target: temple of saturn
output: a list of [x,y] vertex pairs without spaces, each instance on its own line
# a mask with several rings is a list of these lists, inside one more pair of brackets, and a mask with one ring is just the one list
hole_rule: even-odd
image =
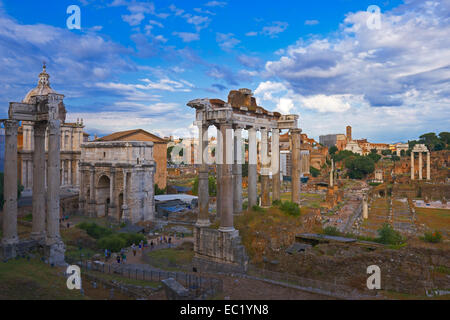
[[[39,76],[39,86],[31,91],[26,102],[11,102],[9,106],[8,119],[1,120],[5,127],[5,159],[4,182],[4,195],[5,201],[3,213],[3,234],[1,243],[3,259],[10,259],[20,254],[25,246],[38,245],[43,247],[49,263],[56,265],[64,264],[65,247],[60,235],[60,153],[61,123],[64,123],[66,111],[63,101],[64,96],[53,91],[49,85],[49,77],[45,69]],[[18,196],[17,188],[18,180],[18,163],[17,140],[19,122],[25,122],[34,126],[33,178],[32,219],[32,229],[31,240],[19,240],[17,230]],[[47,173],[45,169],[46,159],[45,149],[47,136],[48,146]]]
[[[248,130],[249,146],[248,190],[248,208],[257,204],[257,130],[261,135],[261,146],[260,150],[261,162],[261,203],[263,207],[269,207],[272,203],[270,197],[270,173],[272,173],[272,200],[280,200],[280,157],[279,142],[280,130],[289,129],[291,133],[292,145],[292,201],[300,205],[300,181],[301,157],[300,153],[301,137],[301,131],[297,126],[298,115],[282,115],[276,112],[270,112],[257,105],[250,89],[241,89],[237,91],[231,91],[228,97],[228,103],[218,99],[198,99],[188,102],[188,106],[196,109],[196,120],[194,124],[199,128],[199,145],[197,159],[199,166],[199,185],[198,190],[199,213],[194,233],[194,265],[201,270],[246,271],[248,260],[245,250],[241,243],[238,231],[234,228],[233,215],[242,213],[242,168],[244,151],[242,134],[243,130]],[[216,153],[217,185],[217,215],[220,219],[220,226],[218,230],[210,228],[208,177],[209,173],[208,148],[208,130],[209,126],[216,126],[218,142]],[[271,159],[269,155],[269,135],[271,131]]]
[[414,163],[415,153],[419,153],[419,161],[418,170],[419,180],[423,180],[423,169],[422,154],[425,153],[427,154],[426,175],[426,179],[429,180],[431,179],[430,157],[430,153],[425,144],[416,144],[411,152],[411,180],[415,180],[415,168]]

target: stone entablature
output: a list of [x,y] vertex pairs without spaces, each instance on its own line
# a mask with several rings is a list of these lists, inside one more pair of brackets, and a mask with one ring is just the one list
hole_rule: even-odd
[[154,219],[154,178],[156,166],[153,156],[153,142],[117,141],[112,142],[96,142],[86,143],[82,145],[81,163],[80,210],[88,215],[98,217],[107,217],[113,220],[135,223],[142,221],[150,221]]

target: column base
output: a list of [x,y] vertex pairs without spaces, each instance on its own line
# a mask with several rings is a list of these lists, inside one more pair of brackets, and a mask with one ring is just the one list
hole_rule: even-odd
[[65,245],[63,241],[59,238],[55,238],[51,239],[47,239],[47,242],[44,248],[45,256],[47,260],[47,263],[56,266],[64,266],[68,264],[65,261]]
[[42,231],[44,232],[32,232],[30,236],[31,238],[41,245],[44,245],[46,242],[46,232]]
[[229,233],[236,231],[237,230],[233,227],[221,227],[218,229],[220,232]]
[[205,227],[209,227],[211,224],[210,220],[197,220],[196,224],[194,225],[197,227],[203,228]]
[[3,260],[9,260],[15,258],[17,255],[17,243],[8,243],[2,242],[1,249],[1,255]]

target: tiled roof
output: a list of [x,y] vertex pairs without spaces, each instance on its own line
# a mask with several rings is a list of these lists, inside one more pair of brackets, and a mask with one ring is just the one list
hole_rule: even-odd
[[96,139],[96,141],[120,141],[120,140],[130,136],[138,133],[142,133],[151,137],[154,141],[155,142],[167,143],[167,141],[161,138],[142,129],[136,129],[132,130],[124,131],[114,133],[104,137]]

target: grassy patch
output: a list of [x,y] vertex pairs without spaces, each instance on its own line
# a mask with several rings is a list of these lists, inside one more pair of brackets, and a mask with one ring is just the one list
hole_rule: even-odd
[[8,299],[29,300],[72,300],[87,299],[76,290],[68,290],[66,284],[66,278],[61,275],[62,269],[53,268],[37,259],[32,259],[28,261],[25,259],[20,259],[16,260],[11,260],[6,263],[0,263],[0,300]]
[[170,271],[176,271],[180,269],[179,267],[182,267],[190,265],[194,256],[192,245],[182,245],[181,247],[177,248],[166,249],[153,251],[148,253],[149,260],[151,265],[157,268]]

